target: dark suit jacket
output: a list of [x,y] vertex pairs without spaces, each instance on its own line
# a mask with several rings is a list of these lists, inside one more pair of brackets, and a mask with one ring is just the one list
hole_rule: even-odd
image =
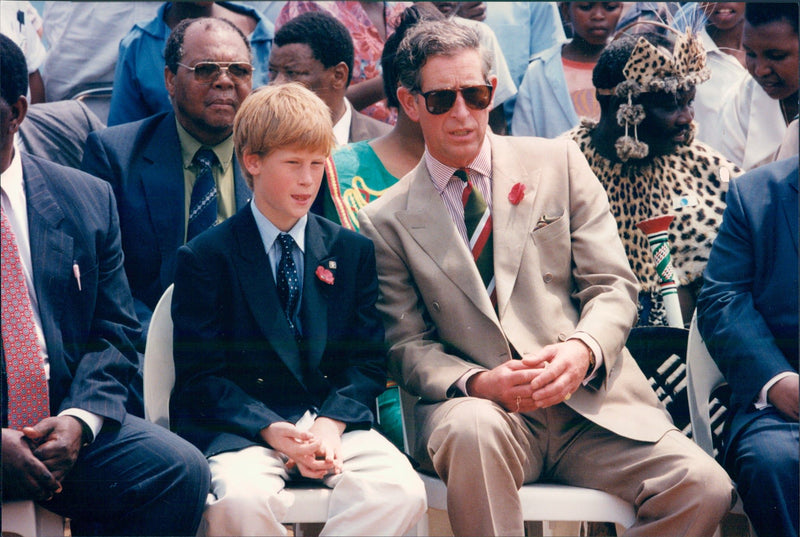
[[711,354],[731,386],[729,439],[733,439],[739,431],[758,414],[752,405],[764,385],[777,374],[788,371],[798,372],[798,159],[794,157],[760,167],[732,181],[727,196],[727,207],[704,274],[704,286],[698,298],[698,326]]
[[[208,455],[239,449],[261,442],[258,431],[277,421],[296,421],[308,408],[316,408],[319,415],[345,422],[349,428],[369,428],[372,424],[375,399],[385,388],[386,374],[383,326],[375,306],[378,288],[373,244],[367,239],[313,214],[308,217],[300,319],[305,338],[300,346],[296,343],[281,308],[269,261],[250,206],[179,249],[172,307],[174,326],[176,382],[171,401],[172,428]],[[334,284],[324,283],[315,273],[320,266],[330,269],[334,276]]]
[[[82,167],[86,172],[111,182],[119,209],[125,265],[140,321],[148,325],[152,311],[163,292],[173,281],[176,251],[184,242],[185,229],[184,202],[184,179],[179,141],[174,113],[162,113],[140,121],[111,127],[90,134],[87,140]],[[236,208],[244,206],[251,195],[234,157]]]
[[[23,153],[21,157],[25,182],[34,283],[50,366],[49,390],[52,415],[66,408],[80,408],[118,422],[123,421],[128,401],[128,387],[137,374],[138,357],[132,342],[139,338],[139,328],[123,267],[118,218],[113,194],[109,185],[74,169],[61,166]],[[5,364],[3,364],[3,427],[7,419]],[[81,283],[80,291],[73,273],[73,263],[79,264]]]

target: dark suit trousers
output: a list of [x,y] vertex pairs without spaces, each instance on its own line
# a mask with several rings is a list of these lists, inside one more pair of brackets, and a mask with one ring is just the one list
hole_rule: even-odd
[[127,415],[122,425],[106,424],[92,444],[83,448],[75,465],[63,483],[63,491],[43,506],[57,513],[71,518],[72,535],[194,535],[199,525],[210,484],[210,473],[206,459],[196,448],[168,430],[131,415]]
[[772,407],[760,412],[759,417],[752,421],[741,430],[728,452],[726,466],[736,483],[738,491],[742,498],[744,509],[750,519],[757,534],[761,536],[798,537],[798,510],[799,490],[798,475],[800,471],[798,460],[798,448],[800,441],[797,422],[791,422],[785,419]]

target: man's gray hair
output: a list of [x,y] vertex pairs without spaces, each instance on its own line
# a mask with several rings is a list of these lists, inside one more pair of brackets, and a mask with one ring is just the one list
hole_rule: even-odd
[[450,19],[422,21],[411,28],[398,47],[395,58],[395,65],[400,83],[411,92],[421,90],[421,70],[429,58],[436,55],[453,56],[465,50],[475,50],[480,54],[483,78],[487,81],[491,70],[491,59],[489,53],[481,47],[479,33],[473,28]]

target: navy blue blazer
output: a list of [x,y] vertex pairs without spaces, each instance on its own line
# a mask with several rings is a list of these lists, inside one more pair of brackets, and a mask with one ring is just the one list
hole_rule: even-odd
[[[153,309],[166,288],[173,282],[176,250],[184,243],[185,227],[185,200],[184,179],[180,144],[173,112],[158,114],[136,122],[119,125],[91,133],[87,140],[82,163],[82,170],[108,181],[112,185],[118,204],[126,269],[140,322],[148,325]],[[245,205],[251,194],[234,156],[235,194],[237,209]]]
[[[172,306],[176,381],[171,400],[171,427],[208,456],[261,443],[259,431],[277,421],[296,421],[306,410],[315,408],[319,415],[345,422],[349,428],[369,428],[373,423],[375,398],[383,391],[387,377],[383,325],[375,306],[378,290],[374,245],[370,240],[310,213],[307,226],[300,319],[304,334],[301,344],[297,344],[282,311],[272,270],[251,209],[248,205],[228,220],[198,236],[179,250]],[[330,271],[335,281],[326,284],[316,273],[318,266]]]
[[764,385],[777,374],[789,371],[798,372],[798,158],[794,157],[757,168],[731,181],[722,225],[713,246],[704,275],[704,286],[698,298],[698,327],[712,355],[731,386],[729,439],[734,439],[739,430],[758,415],[753,405]]
[[[133,303],[123,267],[118,217],[112,190],[108,184],[77,170],[21,153],[27,205],[34,283],[50,366],[49,395],[52,415],[66,408],[81,408],[117,422],[124,420],[129,396],[129,387],[138,374],[138,356],[132,342],[138,340],[140,327],[135,315]],[[7,422],[7,395],[5,367],[3,363],[3,427]],[[80,268],[80,290],[73,271],[75,262]]]

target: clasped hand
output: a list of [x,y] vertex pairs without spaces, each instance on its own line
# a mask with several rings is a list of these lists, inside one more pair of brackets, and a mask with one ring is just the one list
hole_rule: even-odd
[[565,342],[546,346],[537,353],[523,356],[521,360],[510,360],[491,370],[476,374],[468,380],[467,387],[469,395],[489,399],[496,402],[511,412],[527,412],[549,407],[567,400],[579,388],[587,373],[590,362],[589,348],[579,340],[569,340]]
[[9,499],[33,499],[39,501],[49,500],[55,494],[61,492],[61,483],[76,461],[81,447],[82,428],[77,419],[68,416],[46,418],[32,427],[26,427],[21,431],[2,428],[2,443],[3,493]]
[[277,422],[262,430],[261,436],[271,447],[288,457],[287,468],[296,467],[303,477],[315,479],[321,479],[328,475],[341,473],[342,469],[341,444],[341,435],[344,430],[344,424],[327,418],[317,418],[307,432],[288,422]]

